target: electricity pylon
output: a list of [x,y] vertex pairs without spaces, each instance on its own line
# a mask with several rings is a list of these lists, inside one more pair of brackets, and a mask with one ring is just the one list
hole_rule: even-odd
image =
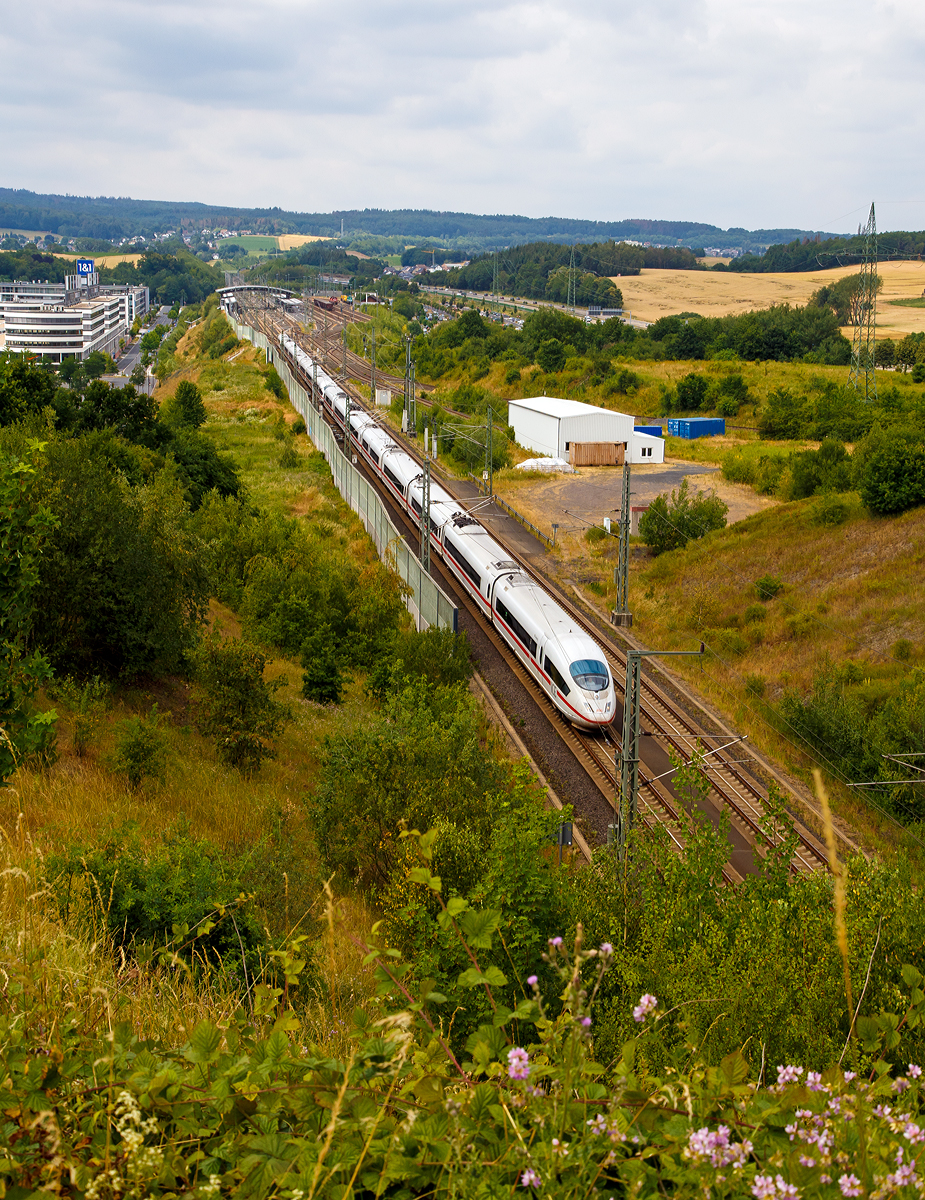
[[856,391],[869,403],[877,399],[875,356],[876,301],[877,283],[877,242],[875,208],[873,201],[866,226],[858,230],[858,235],[864,238],[863,258],[856,300],[856,314],[850,379]]
[[632,626],[632,615],[628,610],[628,587],[629,543],[631,524],[631,511],[630,506],[631,484],[629,449],[627,445],[623,468],[623,491],[619,526],[618,563],[614,573],[614,580],[616,591],[615,607],[611,615],[612,623],[619,626]]
[[575,248],[573,243],[571,249],[568,283],[567,306],[574,314],[576,306],[575,258]]

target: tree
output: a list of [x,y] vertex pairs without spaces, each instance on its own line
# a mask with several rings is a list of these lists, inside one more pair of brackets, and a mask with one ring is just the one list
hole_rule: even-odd
[[335,638],[330,626],[325,623],[316,627],[306,640],[301,651],[301,662],[303,673],[301,692],[303,697],[317,703],[341,704],[343,696],[343,680]]
[[0,455],[0,786],[4,786],[24,757],[49,749],[54,739],[55,711],[35,713],[30,703],[40,685],[51,677],[50,665],[44,655],[27,650],[36,610],[35,599],[40,557],[45,539],[56,523],[48,509],[34,507],[32,492],[36,471],[34,460],[44,447],[33,441],[29,445],[30,461],[23,461],[11,455]]
[[705,376],[696,372],[692,372],[678,380],[676,387],[676,406],[680,412],[700,410],[706,397],[708,389],[708,382]]
[[780,387],[768,394],[766,405],[758,413],[758,425],[760,437],[768,439],[794,439],[804,435],[809,414],[806,398],[795,394],[789,389]]
[[84,369],[87,375],[91,379],[99,379],[106,371],[108,364],[108,356],[98,351],[93,351],[84,361]]
[[646,544],[658,554],[683,547],[691,540],[703,537],[708,533],[725,527],[728,506],[713,493],[702,495],[690,495],[689,480],[685,477],[677,490],[671,493],[670,500],[664,495],[659,496],[651,504],[640,520],[639,531]]
[[151,483],[134,486],[109,456],[113,438],[99,435],[55,439],[48,443],[45,466],[36,484],[36,499],[59,518],[40,561],[34,598],[43,618],[34,635],[60,673],[115,675],[160,674],[179,670],[193,645],[208,602],[208,581],[200,543],[188,530],[188,510],[182,491],[170,472],[158,471]]
[[166,400],[161,407],[161,417],[168,426],[174,428],[197,429],[206,422],[207,414],[200,389],[189,380],[182,380],[177,386],[174,395]]
[[543,340],[536,352],[536,362],[546,373],[554,373],[559,371],[564,367],[566,359],[565,348],[557,338]]
[[866,506],[876,515],[894,515],[925,502],[925,444],[902,439],[893,430],[870,437],[871,444],[864,447],[858,482],[858,489]]
[[214,739],[219,760],[248,777],[258,772],[263,762],[277,755],[269,740],[278,735],[290,717],[289,708],[274,699],[275,692],[287,682],[283,677],[269,682],[263,677],[268,658],[256,648],[241,640],[212,638],[204,642],[197,655],[197,675],[206,695],[199,721],[199,728],[204,735]]
[[0,425],[8,425],[16,422],[31,413],[40,412],[44,407],[52,404],[56,390],[53,376],[31,363],[25,356],[6,352],[0,354]]

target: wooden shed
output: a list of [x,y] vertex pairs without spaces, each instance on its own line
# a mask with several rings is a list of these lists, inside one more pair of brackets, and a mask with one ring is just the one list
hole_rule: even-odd
[[577,466],[623,465],[625,457],[626,443],[622,442],[570,442],[568,451],[570,465]]

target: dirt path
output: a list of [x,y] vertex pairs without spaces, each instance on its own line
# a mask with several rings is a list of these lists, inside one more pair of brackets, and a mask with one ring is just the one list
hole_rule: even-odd
[[[587,550],[581,540],[586,529],[592,525],[601,525],[604,517],[618,518],[620,509],[622,489],[622,470],[611,467],[583,468],[577,475],[556,475],[522,484],[498,481],[496,489],[509,503],[546,533],[554,522],[559,526],[559,540],[564,550],[584,554]],[[732,523],[778,503],[774,499],[759,495],[746,485],[731,483],[720,477],[719,467],[673,460],[660,464],[632,467],[631,504],[637,506],[649,504],[659,495],[677,489],[685,477],[694,492],[714,492],[729,506],[728,523]]]

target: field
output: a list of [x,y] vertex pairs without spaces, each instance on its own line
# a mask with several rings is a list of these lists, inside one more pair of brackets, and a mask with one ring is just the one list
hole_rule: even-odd
[[117,252],[110,254],[102,254],[98,253],[90,254],[69,252],[65,253],[55,253],[54,257],[75,261],[79,259],[91,258],[95,262],[100,265],[111,268],[124,262],[135,264],[141,259],[142,255],[138,253],[123,253]]
[[276,239],[280,250],[284,251],[290,251],[310,242],[332,240],[332,239],[316,235],[282,235]]
[[[679,312],[694,312],[706,318],[736,314],[781,303],[803,305],[822,285],[858,271],[855,265],[816,272],[745,274],[726,272],[704,272],[645,269],[637,277],[616,277],[615,282],[623,292],[624,305],[638,319],[650,321]],[[925,330],[925,310],[890,304],[892,300],[921,298],[925,287],[925,262],[903,262],[883,262],[877,269],[883,280],[883,289],[878,299],[877,336],[899,339],[908,333]],[[853,331],[846,328],[845,333],[850,341]]]

